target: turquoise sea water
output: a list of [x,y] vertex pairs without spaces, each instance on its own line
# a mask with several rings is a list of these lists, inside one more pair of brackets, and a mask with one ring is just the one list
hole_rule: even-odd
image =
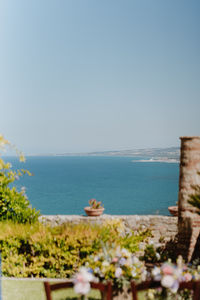
[[89,198],[95,198],[99,201],[103,202],[106,214],[156,214],[169,215],[168,210],[168,206],[175,205],[178,198],[178,187],[179,165],[175,163],[145,162],[132,162],[140,158],[122,157],[71,157],[57,156],[55,157],[28,157],[25,164],[19,164],[15,158],[6,158],[15,166],[25,168],[32,172],[35,175],[31,177],[26,176],[17,182],[18,186],[26,186],[27,194],[32,206],[40,210],[42,214],[84,214],[83,208],[87,206]]

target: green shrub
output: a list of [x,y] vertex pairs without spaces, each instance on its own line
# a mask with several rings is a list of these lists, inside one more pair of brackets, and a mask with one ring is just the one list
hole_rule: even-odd
[[[190,204],[198,210],[196,210],[197,214],[199,214],[200,216],[200,185],[193,185],[192,187],[194,191],[194,193],[189,196],[189,197],[188,203]],[[196,173],[200,176],[200,172]]]
[[141,243],[149,237],[152,237],[150,230],[143,230],[145,231],[141,231],[134,233],[129,234],[123,237],[123,240],[122,238],[121,243],[122,247],[123,247],[127,249],[132,253],[138,252],[140,249],[140,243]]
[[[107,243],[111,245],[113,243],[122,247],[128,248],[127,235],[119,231],[118,223],[110,221],[102,225],[80,224],[75,225],[65,224],[61,226],[52,227],[43,225],[39,223],[31,224],[20,224],[6,221],[0,223],[0,250],[2,254],[2,269],[3,275],[8,277],[12,276],[17,277],[43,277],[60,278],[71,277],[88,259],[92,255],[98,253],[102,247],[102,243]],[[134,250],[138,248],[138,244],[146,239],[146,234],[141,232],[137,235],[132,233],[134,237],[132,242]],[[129,239],[131,237],[129,232]]]
[[[5,163],[1,157],[0,160],[0,220],[11,220],[15,222],[24,223],[28,222],[32,223],[38,220],[39,212],[32,208],[29,202],[25,193],[25,189],[23,187],[19,192],[15,186],[11,187],[10,185],[13,184],[16,179],[25,174],[32,175],[29,171],[21,169],[22,170],[13,170],[10,163]],[[0,134],[0,148],[1,148],[9,143]],[[24,156],[17,152],[20,156],[20,160],[24,162]]]

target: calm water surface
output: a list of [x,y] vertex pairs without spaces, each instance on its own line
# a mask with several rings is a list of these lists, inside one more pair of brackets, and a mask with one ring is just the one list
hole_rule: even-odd
[[35,207],[40,210],[42,214],[84,214],[83,207],[87,206],[89,198],[95,198],[99,201],[103,202],[106,214],[158,214],[169,215],[167,207],[171,205],[175,205],[178,197],[178,187],[179,165],[175,163],[132,162],[137,158],[123,157],[66,157],[58,156],[56,157],[28,157],[25,164],[19,164],[14,157],[7,159],[12,162],[14,166],[25,168],[32,172],[35,175],[31,177],[26,176],[17,182],[19,187],[24,186],[26,187],[28,197],[33,207]]

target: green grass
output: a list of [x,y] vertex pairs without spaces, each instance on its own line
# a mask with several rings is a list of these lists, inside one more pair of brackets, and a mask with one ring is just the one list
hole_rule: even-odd
[[[4,279],[2,282],[2,292],[3,300],[14,300],[12,299],[19,300],[46,300],[43,282],[32,280],[34,281],[16,280],[8,280]],[[62,290],[53,292],[53,300],[59,300],[78,299],[77,295],[74,293],[73,289],[69,289],[65,290],[64,289]],[[89,296],[92,299],[100,299],[100,293],[97,291],[92,291]]]
[[[34,280],[27,280],[29,281],[23,280],[11,280],[3,279],[2,282],[2,292],[3,300],[14,300],[12,299],[19,300],[46,300],[43,282]],[[72,289],[68,289],[66,290],[62,290],[54,292],[53,293],[53,300],[67,300],[71,299],[72,300],[79,299]],[[100,299],[101,299],[100,294],[98,291],[93,290],[89,295],[89,299],[93,300]],[[145,299],[141,294],[140,300],[145,300]]]

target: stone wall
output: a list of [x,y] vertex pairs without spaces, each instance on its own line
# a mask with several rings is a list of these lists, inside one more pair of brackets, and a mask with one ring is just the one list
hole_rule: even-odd
[[168,241],[172,239],[176,236],[177,232],[177,217],[163,216],[155,215],[147,215],[143,216],[139,215],[103,215],[99,217],[90,217],[75,215],[44,215],[40,217],[40,221],[42,222],[51,224],[53,226],[65,223],[72,223],[77,224],[81,222],[103,224],[101,223],[107,220],[120,219],[124,224],[127,229],[131,229],[136,230],[140,228],[150,228],[154,236],[153,241],[158,242],[161,237]]
[[179,187],[179,201],[178,205],[179,209],[178,226],[178,254],[182,255],[186,261],[190,261],[193,255],[195,246],[200,232],[200,217],[195,213],[196,209],[189,204],[188,202],[190,195],[194,193],[193,185],[200,185],[200,175],[197,173],[200,172],[200,137],[181,137],[181,151],[180,164]]

